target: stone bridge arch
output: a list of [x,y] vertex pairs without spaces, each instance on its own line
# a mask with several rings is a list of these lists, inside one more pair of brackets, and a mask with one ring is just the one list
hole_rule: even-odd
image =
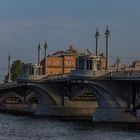
[[[55,99],[53,98],[52,93],[42,87],[41,87],[36,84],[32,84],[28,83],[29,84],[25,84],[18,86],[18,85],[13,87],[4,89],[0,91],[0,103],[2,103],[7,97],[11,96],[15,96],[19,97],[19,99],[23,101],[23,102],[28,103],[28,99],[29,101],[31,97],[32,98],[34,95],[38,97],[39,104],[52,105],[57,105],[57,103]],[[26,101],[27,99],[27,102]]]
[[41,87],[34,84],[28,84],[27,87],[32,89],[33,92],[29,93],[26,97],[27,98],[25,98],[27,102],[34,96],[37,96],[38,98],[38,104],[47,105],[57,105],[56,101],[55,100],[52,96],[50,92],[42,88]]
[[99,108],[120,108],[120,104],[119,103],[113,94],[114,93],[112,93],[106,89],[101,86],[100,86],[95,83],[85,83],[82,88],[76,91],[74,91],[74,93],[72,95],[72,99],[74,99],[79,96],[80,96],[85,93],[85,91],[89,90],[96,98],[98,105]]
[[21,95],[18,94],[18,93],[11,91],[13,92],[8,92],[4,95],[0,97],[0,104],[4,104],[2,103],[9,97],[14,97],[14,96],[19,98],[22,103],[24,99]]

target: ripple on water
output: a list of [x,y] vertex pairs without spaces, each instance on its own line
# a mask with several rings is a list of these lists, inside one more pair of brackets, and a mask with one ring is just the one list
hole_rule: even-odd
[[140,133],[140,125],[138,124],[100,124],[102,123],[96,124],[92,123],[92,121],[79,120],[65,120],[45,118],[41,118],[26,116],[17,116],[5,114],[0,114],[0,140],[52,140],[102,140],[125,140],[123,139],[130,140],[140,140],[139,131]]

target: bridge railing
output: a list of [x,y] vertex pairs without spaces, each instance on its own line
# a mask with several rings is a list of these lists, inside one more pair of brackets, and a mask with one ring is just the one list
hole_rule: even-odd
[[7,88],[8,87],[12,87],[17,85],[17,82],[9,82],[11,83],[6,83],[0,84],[0,89]]
[[111,76],[118,77],[140,77],[140,71],[138,70],[122,70],[118,71],[111,71],[106,74],[106,76],[111,77]]
[[28,80],[26,81],[31,80],[41,80],[46,78],[46,75],[20,75],[17,80],[19,81],[22,80]]
[[112,70],[107,70],[109,71],[103,70],[97,71],[87,70],[83,71],[85,70],[73,70],[72,72],[71,70],[70,77],[76,77],[74,76],[79,77],[89,77],[93,78],[102,77],[113,77],[111,76],[118,77],[140,77],[140,70],[118,70],[120,71]]
[[52,80],[59,79],[68,78],[69,74],[68,73],[66,74],[59,74],[46,76],[47,81],[48,80]]
[[71,70],[70,77],[76,77],[74,76],[78,77],[76,76],[81,77],[94,77],[92,78],[96,77],[94,78],[102,76],[107,74],[108,72],[104,70],[100,71],[102,70],[99,71],[87,70],[73,70],[72,72]]

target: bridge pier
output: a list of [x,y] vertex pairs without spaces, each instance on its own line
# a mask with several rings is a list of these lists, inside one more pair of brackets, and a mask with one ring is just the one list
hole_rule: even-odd
[[93,113],[93,122],[137,122],[139,120],[140,122],[140,118],[136,118],[134,114],[129,111],[130,110],[125,109],[117,108],[119,109],[115,108],[117,109],[112,109],[108,108],[110,109],[97,109],[95,113]]

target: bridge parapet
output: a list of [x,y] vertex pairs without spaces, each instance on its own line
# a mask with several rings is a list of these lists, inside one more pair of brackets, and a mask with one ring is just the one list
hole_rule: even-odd
[[16,80],[21,81],[19,80],[23,81],[21,80],[25,81],[32,80],[36,81],[39,80],[46,79],[46,76],[44,75],[22,75]]
[[123,71],[125,70],[115,71],[107,70],[109,71],[102,70],[98,71],[86,70],[73,70],[72,72],[71,70],[70,77],[88,77],[92,78],[105,77],[140,77],[140,71],[138,70],[127,70]]
[[115,76],[118,77],[116,76],[121,77],[140,77],[140,71],[138,70],[122,70],[118,71],[110,71],[109,74],[108,72],[106,76]]
[[108,72],[109,71],[103,71],[105,70],[101,71],[100,71],[86,70],[73,70],[72,72],[71,70],[70,77],[80,76],[78,77],[98,77],[106,75]]
[[8,89],[16,87],[23,86],[26,84],[24,83],[10,82],[12,83],[5,83],[0,85],[0,90],[4,89]]
[[52,75],[46,77],[47,80],[52,80],[59,79],[68,78],[69,76],[69,74],[56,74],[58,75],[54,75],[50,76]]

